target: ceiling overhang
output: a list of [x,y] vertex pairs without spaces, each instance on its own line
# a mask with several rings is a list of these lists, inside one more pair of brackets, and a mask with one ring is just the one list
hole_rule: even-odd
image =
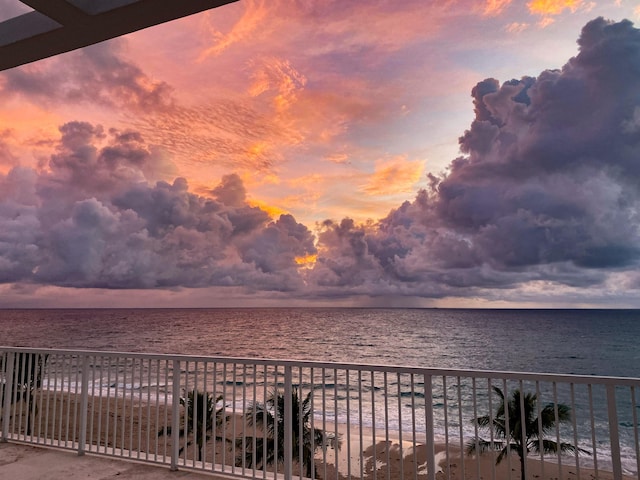
[[34,11],[0,22],[0,71],[87,46],[149,27],[231,3],[238,0],[19,0]]

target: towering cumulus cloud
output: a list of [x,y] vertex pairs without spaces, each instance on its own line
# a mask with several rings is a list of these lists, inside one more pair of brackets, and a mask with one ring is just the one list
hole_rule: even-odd
[[573,286],[597,285],[605,281],[609,273],[636,269],[640,255],[639,217],[640,165],[640,33],[629,21],[611,23],[599,18],[585,25],[579,40],[580,53],[558,71],[545,71],[536,78],[527,77],[502,83],[490,78],[477,84],[472,92],[475,119],[460,140],[461,157],[454,160],[445,175],[431,178],[431,188],[392,212],[375,227],[363,228],[347,222],[325,224],[318,266],[314,274],[318,284],[345,291],[345,286],[382,293],[409,293],[428,296],[468,295],[478,288],[517,287],[538,279]]
[[0,279],[4,282],[27,282],[75,287],[127,288],[188,287],[235,285],[272,290],[291,290],[300,283],[295,257],[315,254],[313,237],[307,228],[286,215],[273,222],[265,212],[246,203],[244,188],[237,175],[226,176],[207,198],[190,193],[186,181],[180,177],[171,183],[147,181],[147,174],[161,161],[136,132],[105,131],[88,123],[72,122],[61,127],[61,139],[45,173],[16,168],[0,179]]

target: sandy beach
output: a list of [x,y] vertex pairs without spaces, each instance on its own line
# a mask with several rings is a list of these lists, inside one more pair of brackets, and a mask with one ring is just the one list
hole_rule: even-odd
[[[171,422],[170,410],[163,405],[153,406],[134,398],[108,398],[90,397],[88,403],[87,452],[92,452],[145,461],[161,462],[171,455],[171,435],[163,434]],[[422,439],[401,442],[390,433],[388,439],[384,432],[377,432],[375,439],[370,431],[365,429],[361,432],[352,426],[338,425],[338,434],[343,444],[337,452],[331,448],[316,450],[315,471],[319,478],[342,480],[357,478],[368,480],[400,480],[425,479],[427,474],[427,448]],[[46,391],[36,395],[38,410],[32,426],[33,437],[26,435],[26,412],[17,407],[9,423],[10,431],[20,432],[19,440],[73,449],[80,437],[80,403],[74,394],[54,394]],[[193,467],[211,469],[214,464],[218,470],[237,475],[243,472],[236,459],[241,457],[242,446],[235,439],[263,435],[258,429],[247,425],[241,414],[228,412],[227,421],[210,433],[210,438],[203,446],[204,465],[198,461],[197,443],[191,434],[181,439],[181,464]],[[473,456],[461,455],[460,446],[437,443],[434,447],[437,480],[492,479],[520,479],[520,463],[516,454],[496,465],[494,453]],[[552,480],[596,479],[613,480],[613,472],[577,468],[573,457],[563,457],[562,466],[550,461],[541,462],[532,458],[527,461],[527,477],[531,479]],[[293,475],[300,475],[303,471],[294,460]],[[327,433],[333,434],[332,425],[327,427]]]

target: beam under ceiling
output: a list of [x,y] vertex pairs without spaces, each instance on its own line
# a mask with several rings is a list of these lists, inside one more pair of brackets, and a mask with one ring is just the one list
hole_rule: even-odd
[[70,51],[156,25],[231,3],[238,0],[19,0],[34,11],[0,22],[0,71]]

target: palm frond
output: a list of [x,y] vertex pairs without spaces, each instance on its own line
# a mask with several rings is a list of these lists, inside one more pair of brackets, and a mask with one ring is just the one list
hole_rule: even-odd
[[[496,463],[500,463],[509,452],[518,454],[521,462],[522,472],[524,472],[523,462],[528,452],[533,451],[538,452],[540,448],[540,438],[543,438],[542,447],[545,453],[566,453],[591,454],[587,451],[567,442],[558,444],[551,440],[544,439],[543,436],[556,430],[557,425],[571,422],[571,408],[564,404],[547,403],[539,413],[537,408],[538,398],[536,393],[523,393],[518,389],[513,390],[508,398],[499,387],[492,386],[492,390],[500,400],[494,416],[484,415],[476,418],[472,421],[482,429],[492,431],[496,440],[489,442],[481,438],[468,441],[466,450],[468,454],[479,454],[489,450],[501,450],[496,459]],[[506,426],[506,417],[507,411],[509,420],[508,430]],[[507,449],[505,439],[511,439]]]
[[501,450],[504,446],[504,442],[500,441],[488,441],[481,438],[469,440],[466,444],[465,451],[469,455],[481,454],[490,451],[494,451]]

